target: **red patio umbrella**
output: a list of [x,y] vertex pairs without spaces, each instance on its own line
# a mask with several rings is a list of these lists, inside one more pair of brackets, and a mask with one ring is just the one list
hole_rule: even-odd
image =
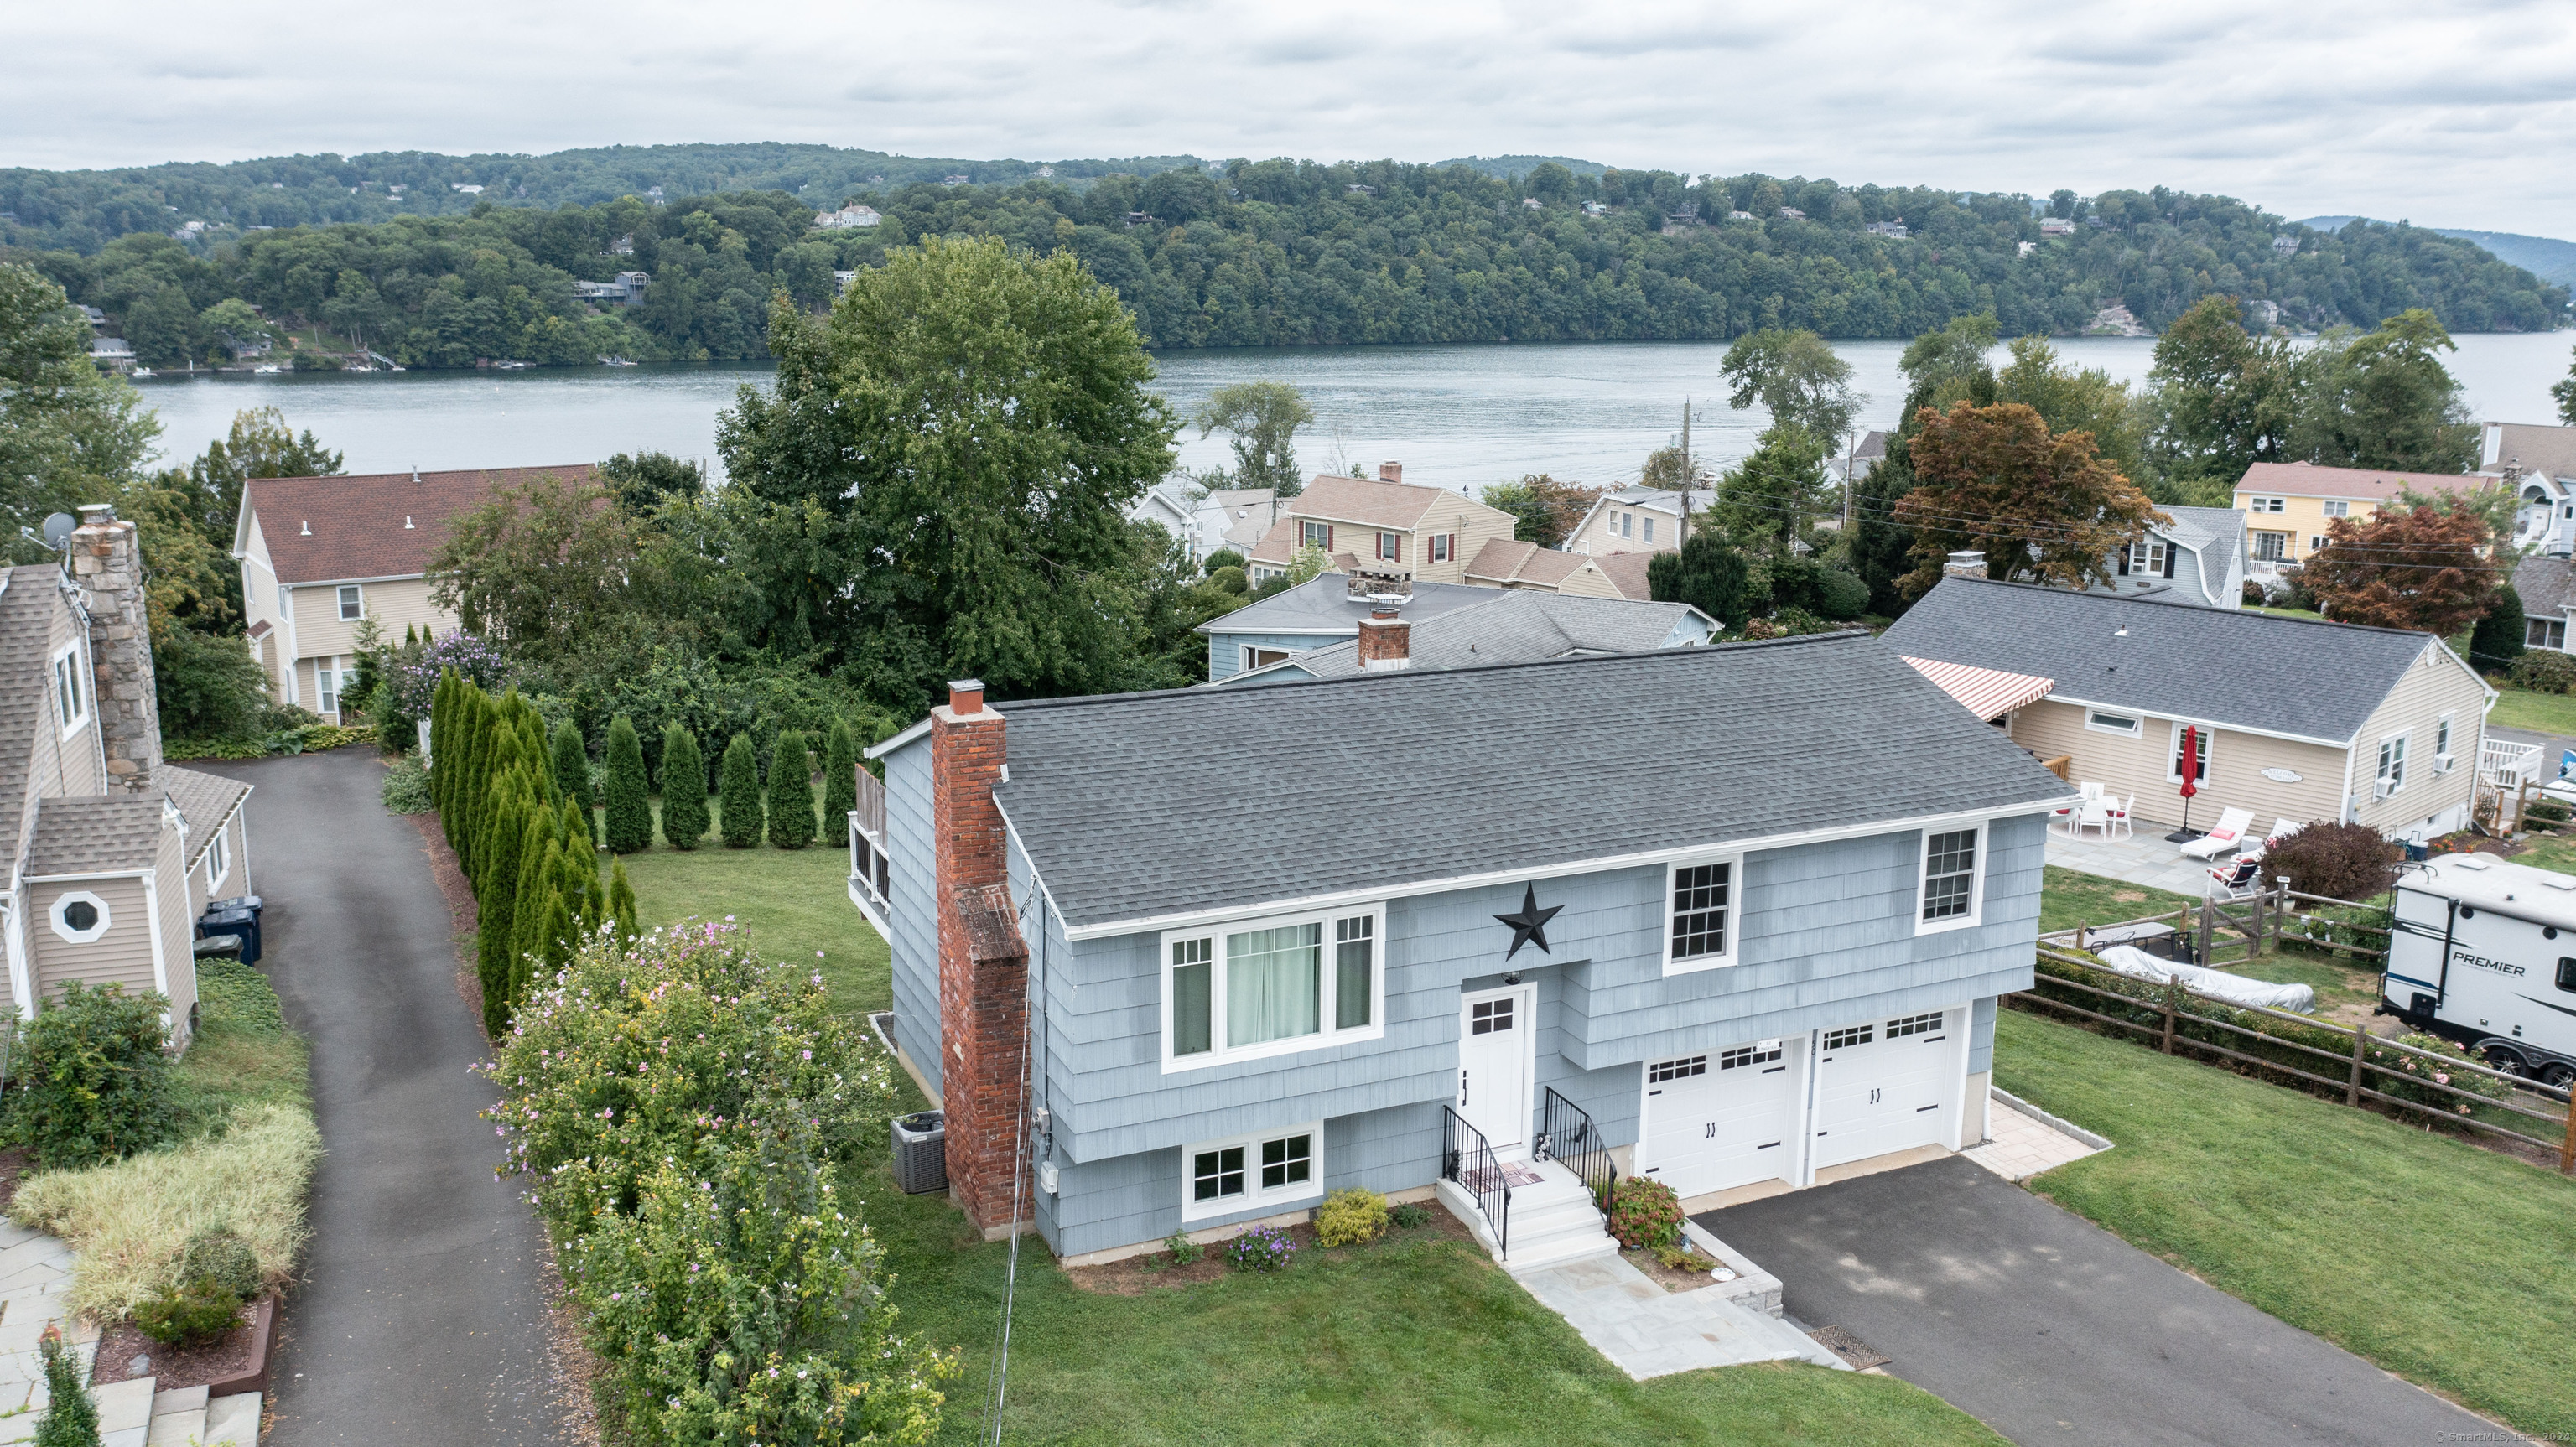
[[2180,746],[2181,780],[2178,792],[2184,803],[2184,822],[2179,832],[2166,836],[2168,842],[2183,843],[2198,837],[2198,833],[2189,827],[2190,800],[2199,792],[2197,777],[2200,771],[2199,738],[2196,726],[2185,726]]

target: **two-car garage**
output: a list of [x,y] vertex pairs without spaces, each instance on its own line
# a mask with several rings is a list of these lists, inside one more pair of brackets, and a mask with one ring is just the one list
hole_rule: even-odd
[[1811,1184],[1815,1171],[1925,1145],[1956,1146],[1968,1008],[1961,1007],[1868,1020],[1798,1036],[1752,1040],[1700,1053],[1647,1062],[1636,1168],[1687,1198],[1775,1179],[1795,1185]]

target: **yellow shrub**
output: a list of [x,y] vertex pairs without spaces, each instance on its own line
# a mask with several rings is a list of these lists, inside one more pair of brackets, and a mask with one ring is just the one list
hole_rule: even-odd
[[1349,1189],[1332,1193],[1318,1211],[1316,1220],[1319,1244],[1328,1247],[1365,1243],[1387,1231],[1390,1211],[1384,1197],[1364,1189]]

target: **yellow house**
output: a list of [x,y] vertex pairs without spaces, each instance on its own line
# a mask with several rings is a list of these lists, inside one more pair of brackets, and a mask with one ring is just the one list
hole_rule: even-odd
[[2256,577],[2277,576],[2284,564],[2296,565],[2324,546],[2328,526],[2332,520],[2368,518],[2410,488],[2420,493],[2495,486],[2499,480],[2490,476],[2409,472],[2333,467],[2302,462],[2253,464],[2234,489],[2234,506],[2247,514],[2249,572]]

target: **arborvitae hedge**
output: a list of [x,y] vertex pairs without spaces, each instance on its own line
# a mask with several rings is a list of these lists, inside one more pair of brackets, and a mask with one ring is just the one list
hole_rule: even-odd
[[767,835],[774,848],[799,851],[813,842],[815,817],[810,781],[810,753],[802,731],[782,729],[773,747],[767,802]]
[[[520,858],[528,837],[533,810],[522,789],[505,816],[505,823],[486,888],[479,892],[477,970],[487,1031],[496,1037],[506,1028],[510,998],[511,963]],[[504,877],[511,887],[498,887]]]
[[824,753],[824,782],[818,840],[835,847],[846,846],[848,816],[856,807],[855,773],[857,753],[854,735],[845,720],[835,719],[828,733]]
[[705,770],[697,741],[687,729],[675,723],[665,729],[662,754],[662,804],[661,827],[664,841],[675,849],[686,851],[696,849],[709,827]]
[[622,941],[631,942],[638,937],[636,900],[621,858],[614,861],[609,892],[609,908],[618,936]]
[[605,845],[619,855],[639,852],[650,847],[652,828],[646,769],[638,737],[630,719],[622,713],[614,718],[607,738],[606,774]]
[[575,802],[585,823],[583,832],[591,836],[594,846],[598,843],[598,826],[594,810],[596,803],[591,785],[588,758],[580,733],[568,719],[556,725],[552,741],[552,770],[558,789]]
[[720,766],[720,829],[727,848],[750,848],[760,840],[762,829],[762,806],[754,747],[748,735],[737,733],[728,745]]

